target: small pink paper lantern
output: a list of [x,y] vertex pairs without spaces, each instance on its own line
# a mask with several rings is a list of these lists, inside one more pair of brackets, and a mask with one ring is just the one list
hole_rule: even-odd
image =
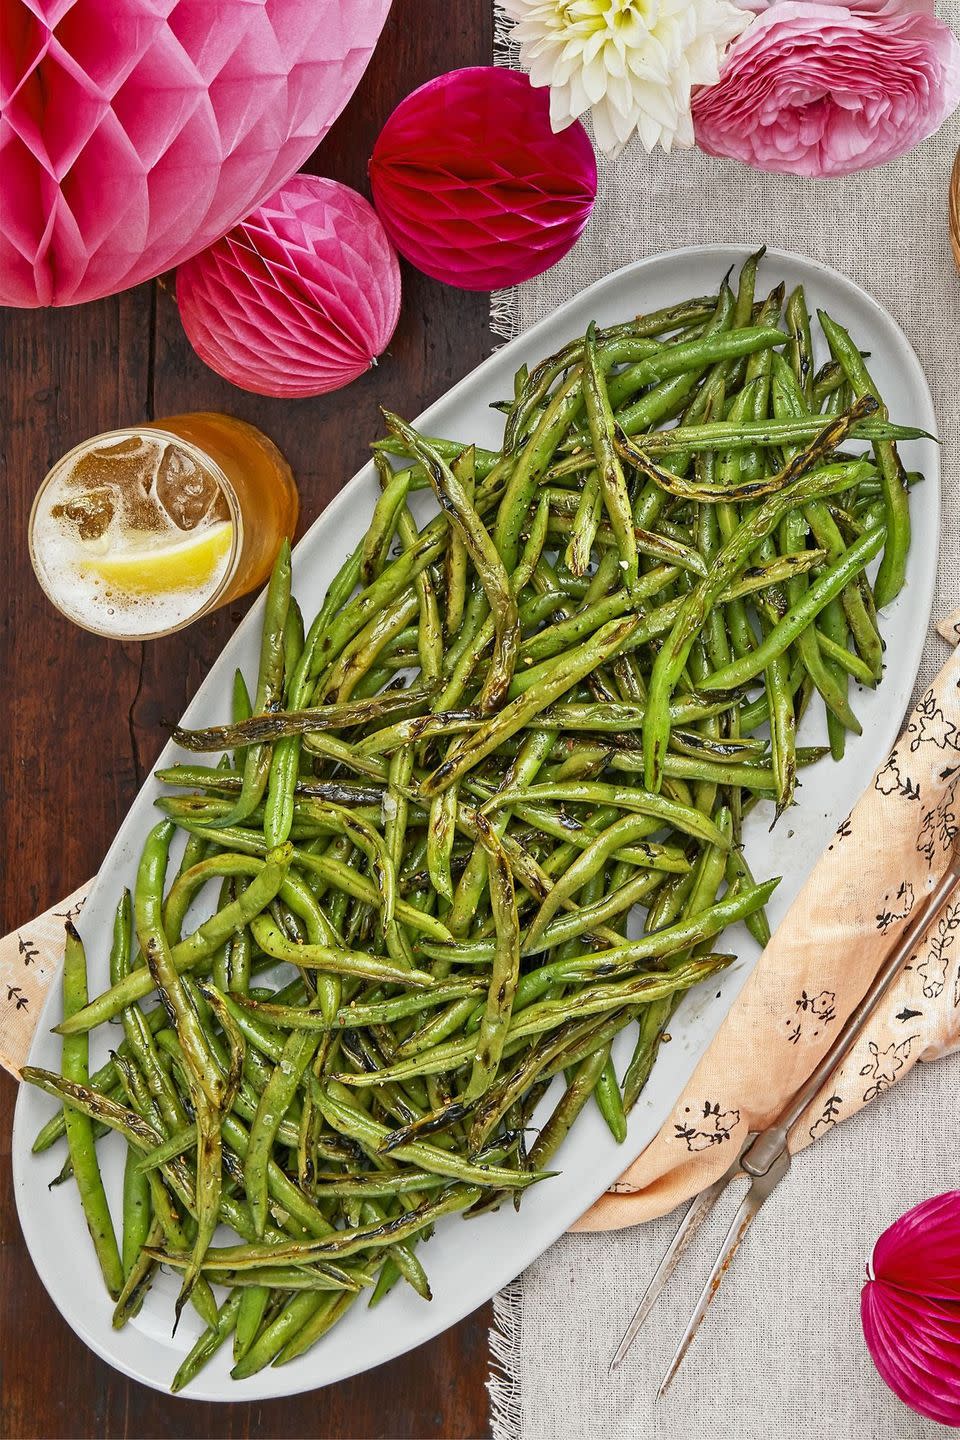
[[544,272],[570,249],[587,223],[596,194],[597,170],[591,143],[579,121],[555,135],[550,128],[548,90],[532,88],[526,75],[494,66],[459,69],[425,84],[403,100],[388,119],[376,143],[369,167],[374,203],[394,244],[403,256],[428,275],[463,289],[483,290],[512,285]]
[[102,297],[152,277],[207,245],[274,190],[313,150],[354,92],[382,29],[391,0],[166,0],[0,0],[3,59],[0,75],[0,304],[27,307],[70,304]]
[[305,397],[340,388],[367,371],[390,340],[400,311],[400,277],[398,259],[374,210],[362,196],[333,180],[297,174],[259,208],[217,242],[181,265],[177,273],[177,299],[185,332],[200,358],[221,376],[244,389],[272,396]]
[[960,1190],[952,1190],[921,1202],[895,1221],[877,1240],[868,1270],[868,1280],[861,1292],[861,1320],[868,1349],[882,1379],[907,1406],[945,1426],[960,1427]]

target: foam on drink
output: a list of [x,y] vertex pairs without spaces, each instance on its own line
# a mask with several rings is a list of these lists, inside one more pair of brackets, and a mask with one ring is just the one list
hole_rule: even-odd
[[125,432],[107,437],[67,457],[53,470],[37,501],[31,538],[38,574],[54,602],[78,624],[112,635],[147,635],[172,630],[201,611],[220,586],[232,558],[233,525],[227,499],[214,473],[185,445],[159,434]]

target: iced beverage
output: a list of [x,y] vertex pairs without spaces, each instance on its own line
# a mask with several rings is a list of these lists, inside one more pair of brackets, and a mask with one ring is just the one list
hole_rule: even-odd
[[283,537],[293,533],[298,510],[297,492],[289,466],[268,438],[248,424],[225,415],[203,413],[166,418],[151,425],[109,432],[78,445],[51,469],[34,503],[30,526],[31,556],[39,581],[52,602],[68,617],[89,630],[118,638],[141,639],[165,634],[259,586],[266,579]]

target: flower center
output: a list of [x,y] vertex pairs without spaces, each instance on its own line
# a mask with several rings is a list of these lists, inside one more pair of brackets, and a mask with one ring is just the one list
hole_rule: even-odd
[[614,31],[627,28],[639,22],[651,29],[658,19],[659,0],[559,0],[559,16],[566,23],[588,33],[594,33],[603,29]]

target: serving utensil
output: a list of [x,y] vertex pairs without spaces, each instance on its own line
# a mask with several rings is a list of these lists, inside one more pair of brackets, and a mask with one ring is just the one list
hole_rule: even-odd
[[656,1269],[610,1362],[610,1373],[620,1366],[695,1234],[729,1185],[744,1176],[750,1183],[733,1218],[693,1312],[657,1392],[658,1400],[666,1393],[735,1256],[763,1204],[790,1169],[789,1132],[855,1044],[893,982],[914,953],[918,941],[960,883],[960,834],[954,838],[946,871],[924,902],[916,909],[897,944],[824,1056],[770,1126],[762,1131],[750,1133],[728,1171],[694,1198],[677,1232]]

